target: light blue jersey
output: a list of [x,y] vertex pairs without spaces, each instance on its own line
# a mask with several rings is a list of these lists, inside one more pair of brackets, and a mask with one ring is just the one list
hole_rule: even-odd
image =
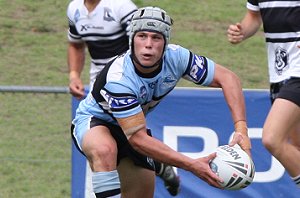
[[76,129],[76,125],[95,117],[109,123],[118,125],[115,118],[123,118],[134,115],[143,111],[145,116],[171,91],[173,90],[180,79],[183,78],[200,85],[207,86],[212,82],[214,75],[215,67],[215,63],[206,57],[194,54],[187,49],[177,45],[169,44],[164,55],[159,69],[151,74],[143,74],[136,70],[133,63],[130,51],[119,57],[105,67],[97,77],[96,81],[93,88],[86,98],[79,104],[73,124],[75,125],[75,133],[81,133],[75,136],[81,139],[85,132],[81,127]]

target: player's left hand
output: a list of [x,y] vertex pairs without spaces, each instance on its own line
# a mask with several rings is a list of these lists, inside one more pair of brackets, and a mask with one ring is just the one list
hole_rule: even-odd
[[248,130],[247,126],[246,121],[242,120],[236,122],[234,128],[235,126],[235,132],[232,140],[229,145],[232,146],[236,144],[238,144],[250,157],[251,155],[251,151],[250,153],[251,148],[251,144],[250,139],[248,136]]
[[233,145],[238,144],[251,158],[251,143],[249,137],[239,132],[235,132],[232,140],[229,144],[229,146],[235,146]]

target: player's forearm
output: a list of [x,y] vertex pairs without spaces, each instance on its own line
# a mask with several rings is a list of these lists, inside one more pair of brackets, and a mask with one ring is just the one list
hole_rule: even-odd
[[236,132],[234,135],[233,142],[237,143],[250,155],[251,144],[250,140],[248,136],[248,131],[246,117],[246,113],[244,97],[242,90],[241,84],[239,78],[233,73],[229,74],[228,75],[230,76],[225,76],[225,81],[222,87],[224,95],[231,112],[232,117],[234,124],[234,131]]
[[73,44],[74,45],[70,44],[68,50],[68,59],[69,77],[71,79],[76,78],[80,78],[80,75],[83,69],[85,60],[84,46],[80,45],[77,46]]
[[231,112],[232,118],[234,123],[240,120],[242,120],[246,121],[246,117],[245,106],[244,97],[239,81],[236,81],[237,84],[234,86],[224,85],[229,87],[223,87],[223,92],[229,108]]
[[161,162],[187,170],[191,170],[192,164],[194,160],[175,151],[160,141],[152,137],[147,134],[146,123],[143,111],[139,112],[139,113],[129,117],[123,118],[117,118],[118,122],[125,134],[129,142],[135,150],[142,154],[152,158],[157,161]]
[[192,163],[194,163],[194,160],[180,153],[175,151],[168,146],[164,144],[160,141],[141,132],[139,132],[135,134],[129,139],[130,144],[132,145],[135,150],[143,154],[152,158],[157,161],[171,165],[177,167],[187,170],[188,170],[192,167]]
[[216,74],[217,75],[216,79],[220,87],[222,88],[225,99],[231,112],[233,121],[234,123],[240,120],[246,120],[245,105],[244,96],[243,94],[241,82],[239,78],[236,74],[221,66],[222,67],[217,67]]
[[224,91],[224,95],[228,105],[231,112],[233,121],[234,123],[240,120],[242,120],[246,121],[246,117],[245,106],[244,96],[242,90],[239,86],[234,86],[236,87],[230,87],[232,88],[231,91],[227,89],[228,90]]
[[243,40],[244,40],[254,35],[259,29],[262,23],[260,12],[256,12],[248,10],[248,11],[245,16],[241,22],[242,29],[244,37]]

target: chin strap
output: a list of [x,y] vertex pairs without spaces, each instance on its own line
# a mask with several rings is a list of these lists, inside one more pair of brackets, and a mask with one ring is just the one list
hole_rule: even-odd
[[239,133],[241,134],[243,139],[240,144],[240,145],[244,150],[247,149],[251,149],[251,144],[250,140],[248,136],[248,131],[247,124],[245,120],[240,120],[236,122],[235,122],[234,126],[235,130],[235,133]]

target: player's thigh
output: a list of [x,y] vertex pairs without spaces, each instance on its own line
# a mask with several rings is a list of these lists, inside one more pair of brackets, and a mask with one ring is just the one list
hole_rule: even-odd
[[285,141],[289,136],[290,138],[291,133],[296,127],[299,121],[300,117],[300,108],[294,103],[290,101],[283,99],[279,98],[274,101],[274,102],[270,110],[265,122],[263,130],[263,138],[270,138],[277,141]]
[[132,160],[127,157],[128,158],[123,158],[120,162],[117,168],[118,170],[121,183],[122,198],[137,198],[141,197],[146,198],[153,198],[154,194],[155,178],[155,172],[151,170],[138,166],[135,165],[132,161]]
[[104,126],[96,126],[88,130],[88,132],[84,135],[82,143],[82,149],[89,161],[89,162],[93,164],[92,168],[96,166],[97,166],[97,171],[103,171],[112,170],[116,168],[117,158],[117,145],[115,140],[112,136],[108,128]]

